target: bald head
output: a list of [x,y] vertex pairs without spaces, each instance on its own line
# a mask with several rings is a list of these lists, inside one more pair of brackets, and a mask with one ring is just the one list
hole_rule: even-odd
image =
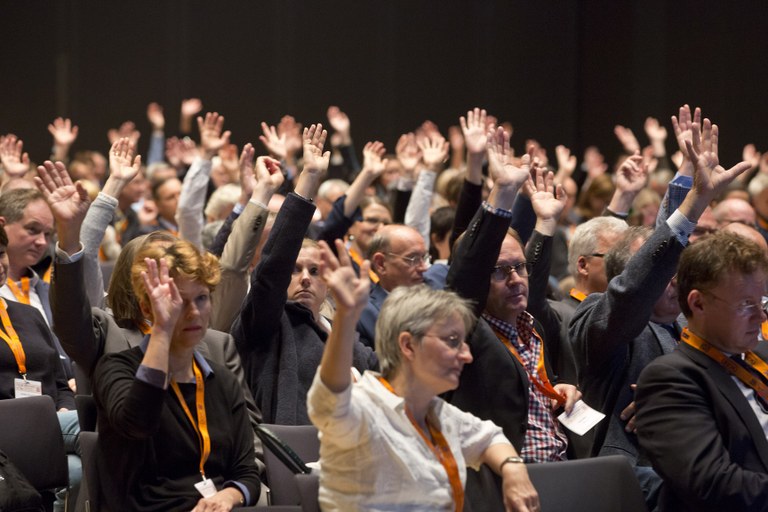
[[734,222],[722,228],[723,231],[734,233],[744,237],[756,243],[768,254],[768,243],[759,231],[752,227],[738,222]]
[[738,198],[729,198],[720,202],[713,210],[713,214],[720,228],[732,223],[741,223],[750,226],[754,226],[756,222],[756,217],[754,208],[745,200]]

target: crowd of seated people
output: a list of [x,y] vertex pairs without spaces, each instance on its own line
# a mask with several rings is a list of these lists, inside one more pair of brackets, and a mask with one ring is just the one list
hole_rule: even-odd
[[[154,102],[146,108],[152,136],[146,145],[132,121],[108,132],[109,152],[73,151],[80,130],[69,118],[52,121],[53,152],[33,164],[16,134],[0,136],[0,400],[43,394],[53,397],[71,456],[79,455],[73,395],[93,395],[98,410],[96,460],[105,510],[226,510],[259,502],[265,477],[258,424],[315,425],[320,433],[320,505],[323,510],[386,509],[496,510],[476,469],[484,464],[494,472],[507,510],[539,510],[540,502],[525,465],[619,454],[633,469],[649,510],[768,510],[768,323],[764,309],[768,266],[768,157],[746,144],[742,161],[727,169],[718,159],[719,126],[686,104],[671,117],[671,140],[663,123],[648,117],[643,127],[649,142],[644,148],[629,127],[615,126],[623,153],[612,168],[597,148],[588,147],[581,161],[564,146],[555,147],[553,160],[534,139],[516,156],[511,146],[512,126],[476,107],[443,133],[429,121],[400,137],[390,153],[382,141],[367,141],[357,155],[349,117],[336,106],[328,108],[327,123],[304,126],[288,115],[275,126],[261,123],[263,152],[251,143],[235,147],[222,115],[204,112],[200,99],[183,100],[179,133],[167,133],[163,108]],[[565,427],[559,418],[584,413],[584,405],[606,415],[582,436]],[[74,463],[69,484],[75,489],[79,471]]]

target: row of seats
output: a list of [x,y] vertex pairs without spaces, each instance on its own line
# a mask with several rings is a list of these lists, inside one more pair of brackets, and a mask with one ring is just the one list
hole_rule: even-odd
[[[542,511],[605,512],[641,512],[646,510],[640,488],[627,460],[619,455],[545,464],[531,464],[527,466],[530,477],[540,496]],[[0,447],[19,468],[35,488],[42,491],[67,486],[68,480],[66,455],[53,400],[45,396],[0,401]],[[273,436],[262,436],[265,446],[265,461],[271,496],[270,507],[249,507],[238,509],[244,511],[285,512],[319,512],[317,497],[319,484],[317,472],[304,473],[300,465],[290,462],[297,457],[306,463],[319,459],[319,443],[316,429],[312,426],[262,425],[263,429]],[[100,510],[98,498],[98,475],[94,465],[94,452],[97,442],[95,406],[91,397],[80,395],[76,399],[81,427],[80,441],[83,463],[83,481],[75,511],[96,512]],[[483,496],[493,502],[502,503],[498,482],[488,468],[483,468]],[[285,454],[285,444],[294,455]]]

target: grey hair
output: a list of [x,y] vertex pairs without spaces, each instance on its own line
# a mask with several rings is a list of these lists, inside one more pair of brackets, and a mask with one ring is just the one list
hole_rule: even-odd
[[637,226],[633,226],[628,228],[619,241],[606,253],[605,260],[606,279],[610,282],[613,278],[622,273],[628,262],[634,254],[632,250],[632,245],[636,240],[640,239],[644,242],[652,235],[653,231],[651,227]]
[[568,251],[568,271],[571,276],[576,276],[579,257],[595,253],[598,241],[598,236],[603,233],[607,233],[622,234],[628,227],[626,222],[615,217],[607,216],[601,217],[596,217],[579,225],[576,229],[570,241]]
[[425,285],[418,285],[409,287],[398,287],[391,292],[383,304],[376,324],[375,335],[375,347],[379,360],[381,372],[385,378],[392,378],[400,368],[402,361],[398,340],[400,333],[409,331],[420,344],[421,338],[434,323],[447,318],[454,314],[459,314],[468,335],[473,327],[476,319],[469,301],[460,297],[453,292],[442,290],[434,290]]

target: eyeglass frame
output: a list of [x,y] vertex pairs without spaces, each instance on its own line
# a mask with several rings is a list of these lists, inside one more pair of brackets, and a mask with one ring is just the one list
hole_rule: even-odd
[[768,316],[768,299],[762,298],[759,303],[753,304],[748,304],[734,305],[732,302],[722,298],[710,291],[706,290],[701,290],[701,293],[712,297],[733,307],[736,315],[747,318],[752,315],[754,311],[758,310],[762,312],[762,314]]
[[415,268],[420,264],[429,265],[431,258],[431,256],[428,252],[421,256],[410,256],[410,257],[390,252],[386,252],[387,255],[397,257],[401,259],[410,267]]
[[[532,263],[526,262],[521,262],[513,265],[498,265],[493,267],[490,275],[492,280],[498,282],[508,280],[513,270],[520,278],[525,278],[529,277],[533,267]],[[504,273],[503,277],[497,275],[500,270]],[[524,273],[520,273],[520,269],[525,269]]]
[[443,343],[450,348],[454,350],[460,351],[466,346],[467,346],[465,338],[462,338],[457,335],[453,334],[447,337],[440,336],[436,334],[429,333],[425,333],[420,336],[422,338],[427,337],[431,337],[439,339]]

